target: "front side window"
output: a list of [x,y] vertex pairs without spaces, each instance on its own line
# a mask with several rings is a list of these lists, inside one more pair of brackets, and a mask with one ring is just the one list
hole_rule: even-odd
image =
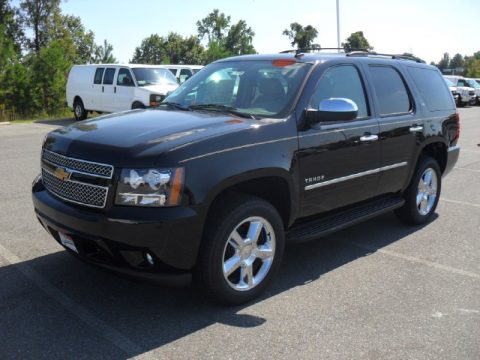
[[335,98],[346,98],[354,101],[358,108],[358,113],[357,118],[364,118],[369,116],[368,106],[366,101],[364,87],[358,71],[353,65],[342,65],[340,66],[335,66],[327,70],[319,82],[316,90],[309,104],[310,108],[318,109],[321,101],[326,99]]
[[179,78],[180,82],[181,83],[182,83],[188,79],[193,75],[191,71],[188,69],[181,69]]
[[100,67],[96,69],[94,79],[94,84],[100,84],[102,83],[102,79],[104,71],[104,68]]
[[290,60],[274,60],[234,61],[214,63],[206,67],[200,72],[182,85],[165,100],[166,105],[173,104],[190,110],[207,111],[214,111],[229,110],[255,117],[284,117],[293,104],[300,87],[312,64],[300,63]]
[[117,85],[124,86],[134,86],[134,85],[130,71],[126,68],[121,68],[119,71],[117,78]]
[[114,68],[107,68],[105,72],[105,75],[103,80],[103,84],[106,85],[112,85],[113,83],[115,73],[116,69]]
[[380,115],[384,116],[408,113],[412,108],[407,90],[401,77],[397,70],[389,66],[378,66],[370,65],[369,69],[379,106]]
[[469,85],[465,80],[461,79],[459,79],[457,83],[457,86],[464,87],[469,87]]
[[162,68],[156,68],[150,67],[148,68],[134,68],[133,72],[137,81],[138,86],[158,85],[162,85],[177,84],[177,80],[173,74],[168,69]]

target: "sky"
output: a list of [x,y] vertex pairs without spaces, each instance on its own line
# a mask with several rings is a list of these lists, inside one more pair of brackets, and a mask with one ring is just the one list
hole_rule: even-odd
[[[162,1],[157,0],[68,0],[61,3],[63,13],[79,16],[87,29],[91,29],[95,34],[96,43],[101,44],[105,39],[114,46],[113,53],[119,62],[126,63],[132,58],[135,49],[145,37],[155,33],[165,37],[171,30],[184,36],[197,34],[196,22],[205,17],[215,8],[230,16],[233,24],[242,19],[256,32],[253,43],[258,53],[274,53],[291,48],[289,38],[281,33],[293,22],[313,26],[318,30],[319,34],[315,42],[324,47],[336,47],[337,42],[336,27],[336,0],[237,0],[233,1],[201,0]],[[341,42],[345,40],[353,31],[362,31],[376,52],[391,53],[411,52],[428,62],[433,61],[438,62],[444,53],[470,55],[480,50],[480,0],[340,0],[340,24]]]

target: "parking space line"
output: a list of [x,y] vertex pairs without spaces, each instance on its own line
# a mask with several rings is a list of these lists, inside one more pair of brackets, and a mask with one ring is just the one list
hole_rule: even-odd
[[440,200],[446,202],[457,204],[470,206],[475,207],[480,207],[480,204],[472,203],[468,202],[460,201],[455,200],[447,199],[440,197]]
[[141,347],[136,344],[119,332],[97,317],[87,309],[74,301],[58,288],[52,284],[39,273],[32,268],[15,255],[1,245],[0,246],[0,256],[9,264],[13,266],[41,290],[59,303],[70,313],[97,332],[104,338],[123,351],[130,356],[134,356],[143,353]]
[[470,150],[461,148],[461,150],[459,151],[463,152],[476,154],[480,155],[480,151]]
[[469,277],[478,280],[480,279],[480,275],[472,272],[459,269],[447,265],[443,265],[438,263],[423,259],[403,254],[389,250],[376,247],[368,245],[361,243],[351,242],[353,241],[340,240],[340,242],[370,251],[379,253],[387,255],[393,257],[428,266],[437,269],[455,274]]

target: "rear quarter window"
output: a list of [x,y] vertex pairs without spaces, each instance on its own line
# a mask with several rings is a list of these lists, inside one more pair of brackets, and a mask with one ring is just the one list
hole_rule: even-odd
[[454,106],[450,92],[445,83],[441,75],[436,70],[409,66],[408,71],[411,76],[423,99],[424,100],[429,111],[436,111],[449,110],[454,108]]

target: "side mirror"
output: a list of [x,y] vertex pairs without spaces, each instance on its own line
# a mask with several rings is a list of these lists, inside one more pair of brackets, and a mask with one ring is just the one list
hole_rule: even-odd
[[321,101],[318,110],[314,109],[307,109],[306,114],[307,114],[307,118],[310,124],[315,124],[320,122],[324,122],[345,121],[352,120],[356,118],[358,114],[358,107],[355,102],[349,99],[345,98],[329,98]]

